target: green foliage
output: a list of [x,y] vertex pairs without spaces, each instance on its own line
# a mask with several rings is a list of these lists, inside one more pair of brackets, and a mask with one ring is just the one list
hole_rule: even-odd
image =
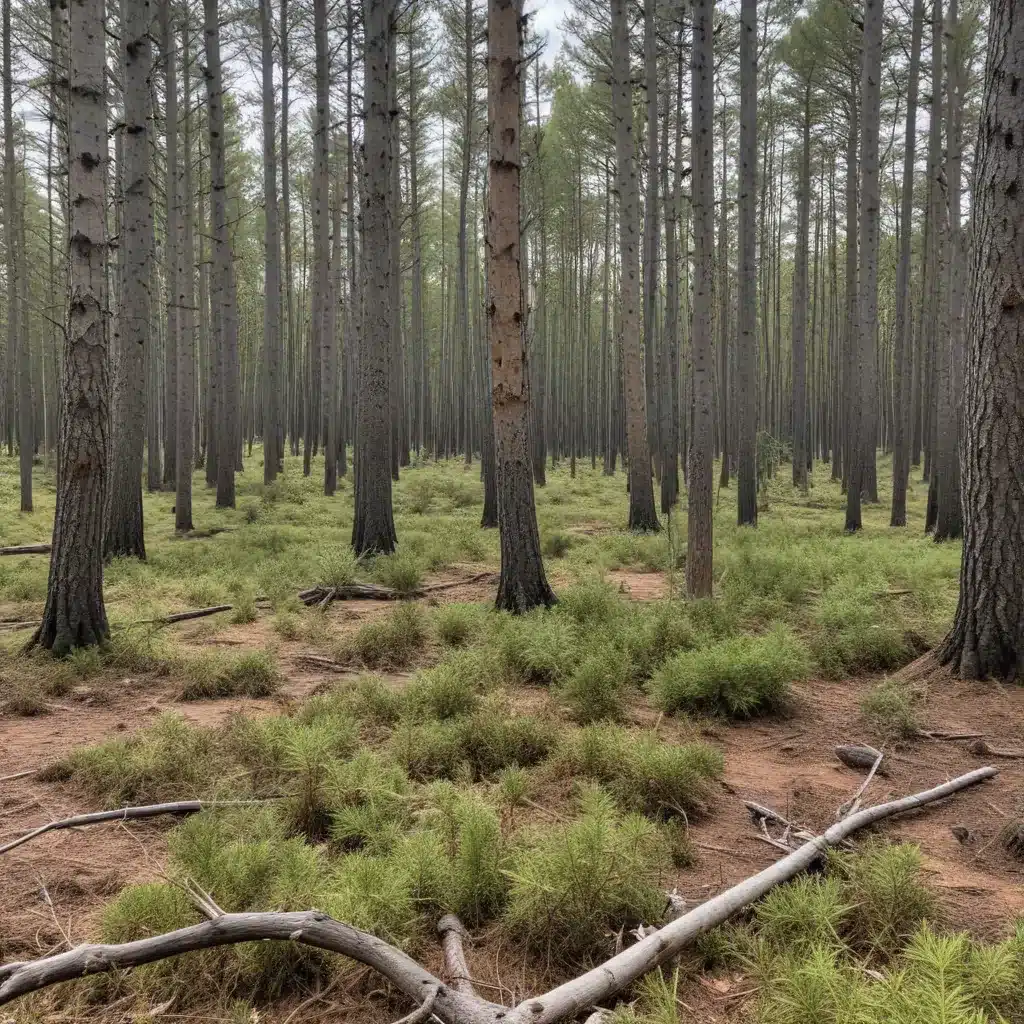
[[541,545],[542,554],[548,558],[560,559],[565,557],[573,545],[573,538],[568,534],[558,531],[553,531],[542,536]]
[[393,670],[407,667],[421,651],[427,639],[427,626],[425,614],[419,606],[411,603],[400,603],[387,615],[369,622],[359,628],[354,634],[342,641],[337,653],[342,660],[354,660],[371,669]]
[[433,668],[421,671],[407,689],[405,695],[406,710],[413,718],[419,719],[425,716],[438,719],[452,718],[472,712],[479,703],[478,691],[483,681],[483,662],[476,652],[458,652]]
[[252,650],[233,657],[212,651],[183,660],[182,667],[186,682],[181,692],[182,700],[192,700],[244,696],[259,698],[269,696],[277,690],[280,682],[280,675],[273,655],[267,651]]
[[871,689],[861,702],[861,710],[877,731],[884,736],[892,738],[913,738],[921,728],[915,706],[920,696],[911,687],[895,678],[886,678]]
[[594,790],[585,796],[579,819],[535,837],[515,853],[509,873],[511,881],[504,921],[512,933],[551,961],[574,966],[610,952],[614,935],[620,928],[659,919],[666,901],[658,879],[668,860],[666,847],[657,827],[639,815],[620,816],[607,796]]
[[320,555],[318,579],[320,585],[327,588],[338,588],[348,586],[356,582],[359,575],[359,561],[352,553],[351,548],[346,545],[328,548]]
[[861,673],[887,671],[900,667],[914,657],[915,649],[908,639],[898,617],[889,616],[862,590],[845,591],[836,586],[824,596],[817,617],[821,630],[815,634],[811,644],[812,652],[823,675],[837,679]]
[[586,655],[561,687],[559,693],[576,722],[587,723],[604,719],[618,720],[622,715],[624,706],[624,691],[630,676],[628,659],[624,653],[608,648],[603,648]]
[[669,712],[682,710],[738,718],[777,711],[785,707],[791,682],[806,678],[810,669],[805,648],[788,630],[778,628],[762,636],[737,636],[695,651],[682,652],[669,659],[655,675],[651,683],[652,694],[660,707]]
[[511,683],[546,685],[556,684],[568,676],[579,657],[579,644],[571,622],[564,616],[541,608],[524,615],[514,616],[503,613],[499,616],[495,643],[500,665],[507,680]]
[[711,797],[712,783],[721,776],[723,765],[721,754],[702,742],[679,745],[664,742],[652,734],[634,735],[617,726],[591,725],[566,738],[559,751],[559,765],[566,774],[585,776],[606,785],[623,807],[652,814],[689,814],[704,809]]
[[486,633],[486,610],[479,605],[456,603],[440,606],[433,614],[434,631],[439,642],[450,647],[467,647]]
[[831,877],[800,876],[792,882],[771,891],[757,907],[755,918],[762,939],[775,946],[827,948],[841,944],[840,932],[852,908],[845,900],[844,888],[839,879]]
[[383,586],[388,587],[402,595],[411,595],[420,589],[423,583],[423,565],[414,553],[401,548],[393,554],[375,558],[373,564],[373,577]]

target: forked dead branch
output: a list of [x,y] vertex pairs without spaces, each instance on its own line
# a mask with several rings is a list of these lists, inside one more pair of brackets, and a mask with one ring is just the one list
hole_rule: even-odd
[[84,944],[66,952],[32,961],[11,963],[0,967],[0,1005],[66,980],[149,964],[188,952],[243,942],[273,940],[296,942],[345,955],[377,971],[418,1006],[404,1021],[421,1021],[431,1015],[448,1024],[552,1024],[592,1010],[624,991],[632,982],[675,957],[697,937],[724,922],[775,888],[808,868],[827,851],[860,830],[900,813],[915,810],[996,776],[997,768],[984,767],[927,790],[853,813],[765,869],[651,933],[602,964],[540,996],[530,998],[509,1009],[474,995],[462,949],[462,924],[448,916],[440,924],[450,985],[433,975],[400,949],[315,910],[296,913],[223,913],[211,903],[204,911],[209,919],[203,923],[137,941],[111,945]]

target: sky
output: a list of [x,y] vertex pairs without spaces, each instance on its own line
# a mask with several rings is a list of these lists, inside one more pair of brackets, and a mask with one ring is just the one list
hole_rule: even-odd
[[570,8],[569,0],[527,0],[526,11],[532,18],[532,26],[541,34],[546,36],[547,42],[543,56],[544,62],[550,64],[558,54],[564,37],[561,28],[564,17]]

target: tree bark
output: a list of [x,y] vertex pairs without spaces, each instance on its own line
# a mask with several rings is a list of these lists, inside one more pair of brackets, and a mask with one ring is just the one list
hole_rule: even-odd
[[709,597],[712,592],[713,551],[712,458],[714,352],[712,326],[714,197],[713,192],[713,0],[696,0],[693,10],[692,81],[692,180],[694,239],[694,276],[691,338],[693,391],[692,436],[688,465],[688,529],[686,571],[687,596],[692,598]]
[[643,0],[644,28],[644,71],[646,119],[647,181],[644,211],[643,269],[643,331],[647,432],[650,448],[659,463],[661,454],[657,350],[657,306],[659,273],[660,229],[658,99],[658,41],[655,17],[657,0]]
[[797,223],[792,296],[792,471],[793,485],[806,495],[808,489],[806,421],[807,417],[806,373],[807,369],[806,332],[808,312],[808,260],[810,211],[811,111],[812,84],[809,77],[804,86],[803,118],[799,176],[797,186]]
[[1024,503],[1024,481],[1016,470],[1024,456],[1024,346],[1021,341],[1024,304],[1024,23],[1017,0],[994,0],[989,15],[986,73],[974,174],[973,249],[969,286],[966,369],[964,387],[964,439],[960,449],[965,528],[958,608],[953,628],[939,652],[939,660],[950,665],[963,678],[1020,678],[1024,673],[1024,604],[1020,584],[1024,569],[1024,533],[1020,530],[1019,511]]
[[[145,559],[142,498],[142,473],[146,406],[144,352],[150,348],[152,259],[154,242],[149,159],[151,114],[150,110],[151,32],[153,19],[149,0],[122,0],[122,57],[124,72],[124,124],[123,163],[119,169],[123,199],[123,277],[115,338],[118,350],[113,353],[112,422],[117,428],[113,431],[105,543],[105,557],[126,556]],[[171,160],[176,135],[170,127],[178,105],[169,92],[167,99],[168,141],[168,208],[178,205],[174,187],[174,165]],[[162,49],[165,62],[173,70],[176,54],[170,24],[169,2],[161,8]],[[178,238],[171,237],[166,246],[168,264],[178,262]],[[177,300],[169,276],[169,310]],[[174,90],[174,70],[168,72],[168,87]],[[177,224],[168,216],[169,234]]]
[[740,32],[740,122],[738,220],[739,254],[737,310],[737,395],[738,399],[737,478],[737,520],[739,525],[757,525],[756,437],[757,427],[757,282],[756,249],[757,111],[757,0],[742,0]]
[[355,509],[352,544],[355,554],[392,552],[397,541],[392,508],[390,395],[389,374],[392,316],[398,313],[391,306],[391,274],[399,271],[391,265],[390,234],[398,228],[391,223],[391,117],[388,78],[395,70],[388,65],[389,37],[393,30],[394,0],[364,0],[364,85],[365,103],[362,223],[363,307],[364,313],[358,365],[355,483]]
[[919,70],[923,30],[924,0],[913,0],[911,43],[908,77],[907,108],[901,205],[901,220],[900,246],[896,286],[895,315],[893,471],[892,500],[890,526],[897,527],[906,526],[906,498],[910,468],[912,361],[913,341],[911,309],[911,279],[913,198],[916,149]]
[[[160,20],[161,44],[164,68],[166,163],[165,185],[166,199],[165,276],[166,280],[166,325],[164,341],[163,440],[162,486],[164,490],[176,489],[177,430],[177,356],[180,311],[179,294],[179,279],[181,271],[181,198],[179,194],[178,145],[177,51],[170,0],[159,0],[161,5]],[[118,406],[119,383],[115,377],[113,394],[115,423],[121,422]],[[120,486],[116,459],[112,467],[112,490],[116,491]],[[134,272],[127,262],[134,261],[129,249],[125,266],[126,276]],[[122,0],[124,6],[132,4],[139,0]],[[127,195],[125,191],[125,221],[127,225]],[[126,68],[126,105],[128,88],[128,76]],[[148,77],[148,66],[142,73],[144,79]],[[118,500],[116,492],[111,499]],[[113,437],[117,445],[117,432]]]
[[489,0],[488,43],[489,154],[488,211],[486,246],[491,378],[501,570],[495,606],[514,613],[553,604],[555,599],[545,577],[535,510],[529,424],[529,396],[520,258],[521,248],[520,213],[520,101],[522,0]]
[[638,241],[638,187],[635,168],[629,32],[626,0],[612,0],[612,99],[616,154],[616,177],[620,206],[619,240],[620,244],[621,280],[620,360],[623,372],[629,464],[629,529],[638,532],[657,531],[659,526],[655,504],[647,430],[646,391],[643,353],[641,348],[639,314],[640,257]]
[[106,39],[103,0],[75,0],[70,9],[69,195],[76,197],[71,204],[69,225],[70,287],[68,328],[66,333],[58,481],[47,598],[41,625],[30,642],[62,655],[73,649],[103,642],[109,633],[103,600],[103,521],[108,465],[109,386],[105,270],[108,248],[105,223],[104,174],[108,158],[104,76]]

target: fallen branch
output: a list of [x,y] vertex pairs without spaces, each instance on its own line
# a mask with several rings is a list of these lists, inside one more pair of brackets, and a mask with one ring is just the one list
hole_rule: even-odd
[[1024,750],[991,747],[984,739],[979,739],[969,745],[969,751],[973,754],[981,756],[990,756],[1008,759],[1024,759]]
[[0,556],[10,555],[49,554],[51,551],[51,544],[35,544],[0,547]]
[[893,815],[921,808],[995,776],[997,769],[985,766],[934,788],[859,811],[837,823],[779,861],[650,934],[597,967],[539,997],[526,999],[511,1010],[446,985],[400,950],[374,936],[334,920],[322,912],[224,914],[206,922],[165,934],[117,945],[82,945],[70,951],[28,962],[17,962],[0,966],[0,1006],[26,994],[68,980],[151,963],[196,950],[252,941],[288,940],[342,954],[376,970],[419,1004],[415,1024],[427,1018],[423,1007],[436,989],[430,1012],[445,1024],[552,1024],[589,1011],[617,995],[643,975],[669,961],[702,934],[719,925],[784,882],[808,868],[828,850],[856,832]]
[[38,767],[17,772],[6,776],[0,777],[0,783],[12,781],[34,775],[39,771]]
[[78,815],[48,823],[15,839],[0,847],[0,856],[48,832],[113,821],[135,820],[164,815],[180,815],[196,813],[207,808],[233,806],[244,806],[266,802],[260,800],[238,801],[209,801],[191,800],[141,806],[136,806]]
[[205,608],[187,611],[152,619],[138,621],[136,625],[147,624],[167,625],[209,616],[219,613],[232,610],[233,606],[229,605],[218,605]]
[[316,606],[322,608],[337,600],[379,600],[394,601],[420,598],[433,593],[496,578],[497,574],[488,571],[460,580],[433,584],[405,591],[399,591],[392,588],[370,583],[356,582],[333,587],[318,586],[303,591],[298,594],[299,599],[307,606]]
[[939,741],[951,741],[983,738],[985,734],[976,732],[962,733],[917,729],[914,735],[918,738],[922,738]]
[[471,996],[476,995],[465,954],[463,942],[468,935],[460,919],[455,914],[446,914],[439,921],[437,927],[441,940],[444,959],[445,973],[450,983],[457,992]]
[[837,812],[837,819],[841,819],[856,811],[859,807],[860,803],[860,799],[870,784],[879,769],[884,755],[879,750],[875,761],[864,780],[852,798],[848,801],[841,805]]

